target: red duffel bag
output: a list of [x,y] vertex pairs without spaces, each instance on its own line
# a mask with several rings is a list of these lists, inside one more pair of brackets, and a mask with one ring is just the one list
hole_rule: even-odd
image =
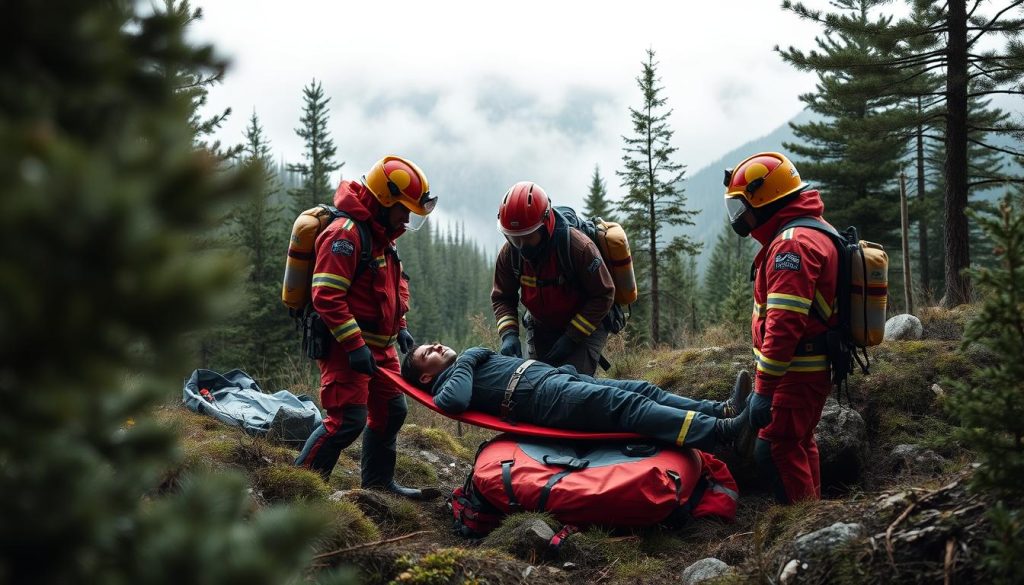
[[693,449],[638,442],[551,441],[501,435],[480,448],[467,489],[471,485],[474,495],[502,513],[525,511],[545,511],[563,523],[584,526],[593,524],[614,527],[647,526],[663,523],[678,523],[690,517],[716,516],[731,521],[736,516],[737,485],[725,465],[710,455]]

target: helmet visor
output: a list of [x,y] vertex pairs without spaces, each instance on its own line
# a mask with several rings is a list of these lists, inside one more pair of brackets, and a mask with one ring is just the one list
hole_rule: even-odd
[[541,225],[537,225],[525,233],[518,233],[514,235],[507,233],[505,235],[506,239],[511,245],[520,250],[527,245],[536,245],[542,238],[539,232]]
[[420,204],[422,207],[426,214],[430,214],[434,209],[436,205],[438,200],[437,196],[433,196],[428,192],[424,193],[420,200]]
[[725,205],[728,217],[730,223],[735,223],[743,214],[748,208],[748,206],[745,198],[741,196],[734,197],[729,197],[725,198]]
[[416,231],[421,228],[427,219],[427,216],[411,212],[409,214],[409,218],[404,225],[405,231]]

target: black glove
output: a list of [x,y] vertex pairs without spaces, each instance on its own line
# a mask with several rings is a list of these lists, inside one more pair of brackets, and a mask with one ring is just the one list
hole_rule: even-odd
[[542,360],[550,365],[561,365],[576,349],[578,344],[566,335],[562,335],[555,343],[547,354]]
[[399,348],[403,354],[408,353],[411,348],[415,345],[415,341],[413,337],[406,328],[401,328],[398,334],[397,339]]
[[755,392],[751,394],[746,410],[748,411],[749,421],[752,428],[756,429],[760,429],[766,426],[771,422],[772,416],[771,408],[772,402],[771,398]]
[[377,365],[368,346],[364,345],[349,352],[348,355],[349,363],[352,370],[368,375],[373,375],[378,369]]
[[520,340],[517,332],[510,332],[503,335],[500,351],[500,355],[522,358],[522,349]]
[[475,367],[487,360],[493,353],[490,349],[483,347],[476,347],[465,350],[458,358],[456,363],[468,364],[472,367]]

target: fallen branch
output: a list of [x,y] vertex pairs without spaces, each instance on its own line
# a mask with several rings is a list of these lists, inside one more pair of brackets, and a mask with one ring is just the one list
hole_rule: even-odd
[[916,501],[909,504],[899,517],[890,524],[886,531],[886,550],[889,562],[893,569],[896,570],[896,566],[894,558],[894,552],[892,542],[892,535],[896,527],[906,519],[918,505],[922,504],[931,498],[938,494],[952,489],[958,485],[960,481],[955,481],[947,485],[927,493]]
[[362,549],[391,543],[408,539],[430,532],[431,531],[423,530],[383,540],[356,545],[326,553],[319,554],[312,557],[314,561],[335,556]]
[[946,543],[944,565],[944,585],[952,585],[952,580],[956,549],[956,540],[954,537],[950,537]]

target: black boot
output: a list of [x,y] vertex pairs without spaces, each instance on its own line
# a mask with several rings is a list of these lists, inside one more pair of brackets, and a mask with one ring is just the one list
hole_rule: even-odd
[[407,407],[404,394],[390,400],[388,404],[388,418],[384,429],[380,433],[368,427],[363,434],[361,469],[362,487],[378,489],[407,498],[418,500],[431,500],[440,496],[441,492],[435,488],[419,489],[405,487],[395,482],[394,477],[397,454],[396,437],[407,415]]
[[745,432],[749,430],[749,419],[748,414],[744,413],[740,415],[730,418],[715,420],[714,435],[719,444],[726,446],[731,446],[736,444],[738,438]]
[[436,488],[424,488],[420,489],[405,487],[392,480],[388,485],[383,486],[379,486],[383,491],[413,500],[428,501],[436,499],[441,496],[441,491]]
[[737,375],[732,392],[729,399],[722,403],[722,418],[729,418],[738,416],[744,412],[746,407],[748,397],[752,390],[752,376],[745,370],[741,370]]

